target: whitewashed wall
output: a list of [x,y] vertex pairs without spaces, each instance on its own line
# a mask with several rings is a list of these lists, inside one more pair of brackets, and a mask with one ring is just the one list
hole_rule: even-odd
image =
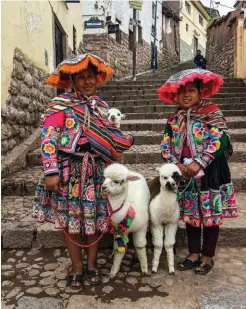
[[[98,0],[100,1],[92,0],[83,0],[83,23],[88,20],[93,16],[97,16],[101,20],[106,21],[106,16],[111,16],[112,22],[116,23],[116,18],[121,21],[120,29],[127,34],[129,33],[129,29],[133,30],[131,25],[129,25],[129,21],[133,16],[133,10],[129,6],[129,0]],[[152,1],[146,0],[143,1],[142,11],[137,11],[137,19],[141,21],[142,33],[142,38],[148,43],[150,44],[155,40],[151,34],[152,24],[154,24],[154,20],[152,21]],[[159,49],[159,40],[161,40],[162,32],[162,7],[161,3],[157,0],[157,38],[156,44]],[[84,30],[84,34],[95,33],[107,33],[107,26],[103,29],[88,29]],[[98,9],[95,9],[96,1],[98,5]],[[153,1],[155,4],[156,1]]]

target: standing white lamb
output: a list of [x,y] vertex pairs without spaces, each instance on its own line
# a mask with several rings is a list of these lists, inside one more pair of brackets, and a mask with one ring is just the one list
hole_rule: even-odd
[[175,274],[174,265],[174,247],[180,212],[179,206],[177,200],[177,191],[178,187],[181,177],[181,172],[179,168],[174,164],[165,164],[160,168],[156,170],[159,172],[159,178],[160,192],[154,197],[150,203],[150,218],[151,226],[152,240],[154,247],[154,254],[152,264],[152,272],[156,272],[159,265],[159,261],[160,257],[163,247],[163,233],[165,228],[165,239],[164,244],[167,255],[168,266],[169,270],[169,274]]
[[108,120],[111,124],[115,125],[115,127],[120,128],[121,120],[125,118],[125,114],[122,114],[120,110],[116,108],[112,108],[108,110],[107,114]]
[[123,164],[114,163],[105,168],[104,175],[105,179],[101,189],[107,194],[112,215],[111,219],[115,228],[114,229],[114,259],[110,274],[111,279],[117,274],[120,268],[122,260],[124,256],[129,233],[133,233],[133,242],[140,262],[142,274],[148,274],[148,269],[146,247],[147,241],[146,236],[149,216],[148,209],[150,198],[149,188],[145,179],[141,174],[128,170]]

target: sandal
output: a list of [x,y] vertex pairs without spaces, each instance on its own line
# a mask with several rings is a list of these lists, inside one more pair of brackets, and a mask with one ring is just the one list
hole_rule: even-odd
[[201,260],[198,260],[193,262],[189,259],[186,257],[185,259],[181,260],[178,264],[178,270],[183,271],[191,269],[199,265],[199,261]]
[[101,283],[101,277],[99,271],[100,270],[94,269],[90,270],[87,270],[85,274],[85,278],[88,280],[91,285],[97,285]]
[[200,275],[204,275],[210,272],[214,265],[214,261],[212,259],[212,265],[204,263],[201,260],[198,266],[196,267],[195,272],[196,274]]
[[78,290],[82,288],[83,284],[82,285],[83,279],[83,275],[82,273],[78,273],[76,274],[71,274],[67,276],[67,286],[73,289],[74,289]]

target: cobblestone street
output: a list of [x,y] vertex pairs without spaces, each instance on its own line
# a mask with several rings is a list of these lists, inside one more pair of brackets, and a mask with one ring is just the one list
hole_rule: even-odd
[[[179,308],[188,309],[208,308],[241,309],[246,308],[246,248],[218,248],[213,271],[206,276],[198,276],[192,271],[181,272],[177,270],[175,276],[170,276],[167,271],[165,253],[161,258],[161,263],[157,274],[141,278],[139,265],[136,260],[134,251],[129,249],[123,261],[121,270],[115,279],[109,280],[107,276],[112,265],[111,250],[101,250],[98,258],[98,262],[102,275],[103,283],[96,287],[90,286],[86,281],[83,289],[79,291],[66,287],[66,280],[67,270],[70,264],[66,249],[53,249],[3,250],[2,255],[2,309],[9,309],[17,308],[22,309],[68,308],[73,309],[80,308],[119,308],[136,308],[175,309]],[[176,263],[187,254],[187,250],[177,248]],[[148,248],[149,266],[152,258],[152,250]],[[216,304],[222,306],[216,308]]]

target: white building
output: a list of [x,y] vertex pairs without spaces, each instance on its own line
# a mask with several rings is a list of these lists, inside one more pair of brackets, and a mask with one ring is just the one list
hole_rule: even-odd
[[[133,10],[130,6],[128,0],[98,0],[84,0],[83,5],[84,46],[85,50],[100,54],[115,67],[116,66],[120,76],[128,75],[131,70],[132,62],[131,64],[133,40],[133,27],[132,23],[133,17]],[[163,25],[163,10],[162,1],[154,1],[144,0],[142,3],[142,9],[137,11],[136,15],[137,25],[136,41],[137,43],[137,71],[140,72],[149,70],[153,61],[154,50],[153,46],[156,46],[158,57],[157,56],[158,67],[163,66],[167,66],[167,63],[175,63],[179,61],[176,57],[163,57],[163,35],[165,28]],[[126,62],[129,68],[122,70]],[[120,69],[118,67],[120,60],[122,64]],[[156,30],[156,37],[154,41],[155,28]],[[117,65],[114,63],[117,58]],[[105,41],[107,41],[107,45],[105,47]]]
[[207,32],[207,28],[210,17],[209,15],[200,1],[180,0],[180,4],[181,8],[180,13],[180,17],[182,20],[180,23],[180,61],[183,62],[193,59],[196,54],[197,50],[201,50],[202,54],[204,57],[206,52]]
[[[96,1],[85,0],[83,3],[83,13],[84,34],[89,34],[108,33],[111,24],[119,25],[120,31],[130,35],[133,30],[133,27],[130,22],[133,17],[133,10],[130,6],[128,0],[121,1],[103,0]],[[142,2],[142,10],[137,10],[137,19],[139,23],[137,29],[137,41],[142,39],[151,44],[154,40],[155,10],[157,4],[157,36],[156,34],[157,43],[162,39],[161,26],[162,28],[162,5],[160,1],[150,1],[146,0]],[[116,34],[109,34],[114,38],[116,39]],[[160,50],[159,44],[157,44],[158,50]]]

